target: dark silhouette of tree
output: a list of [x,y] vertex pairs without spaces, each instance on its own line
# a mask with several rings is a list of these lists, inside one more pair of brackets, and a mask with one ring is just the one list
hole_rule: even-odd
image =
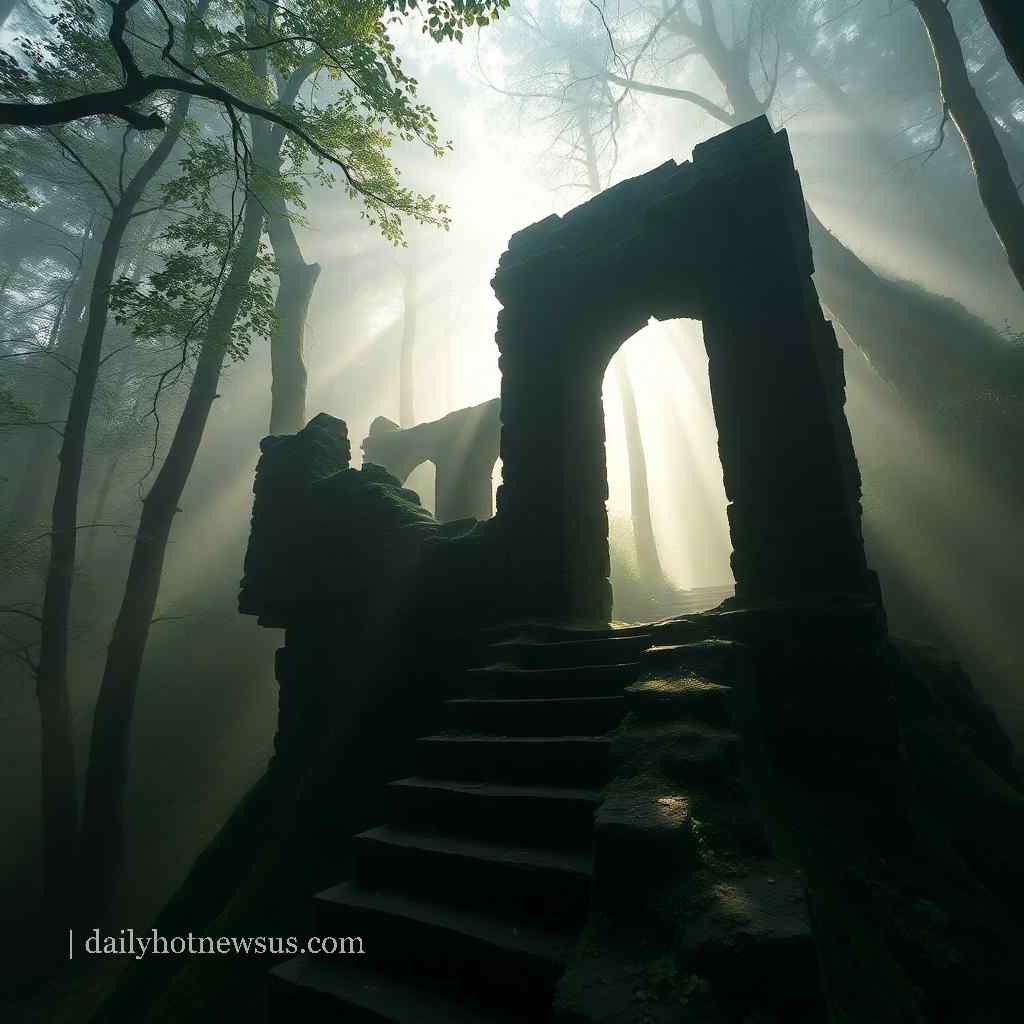
[[115,195],[102,188],[110,209],[90,290],[87,318],[58,456],[59,468],[52,512],[49,565],[47,571],[40,630],[39,660],[36,675],[42,734],[43,845],[46,912],[50,922],[60,921],[74,907],[79,890],[75,869],[78,815],[74,747],[68,683],[68,634],[78,535],[78,507],[85,453],[86,436],[102,357],[103,340],[109,313],[110,295],[122,242],[146,190],[176,145],[187,115],[190,96],[182,93],[159,141],[140,168]]
[[929,34],[938,70],[943,107],[936,148],[942,146],[946,122],[951,119],[959,131],[970,156],[982,202],[1007,255],[1010,267],[1019,284],[1024,288],[1024,205],[1015,183],[1003,148],[970,80],[961,47],[949,8],[943,0],[912,0]]
[[1018,0],[980,0],[981,5],[992,28],[1003,47],[1007,58],[1020,80],[1024,85],[1024,13]]
[[154,617],[171,527],[201,443],[225,359],[231,349],[243,305],[250,301],[250,283],[258,262],[264,210],[254,198],[247,195],[237,239],[232,245],[228,270],[203,328],[201,346],[185,403],[168,450],[144,501],[121,604],[114,626],[95,711],[84,799],[79,872],[90,884],[79,894],[80,920],[86,923],[107,922],[123,859],[123,802],[128,779],[128,749],[131,722],[142,661]]

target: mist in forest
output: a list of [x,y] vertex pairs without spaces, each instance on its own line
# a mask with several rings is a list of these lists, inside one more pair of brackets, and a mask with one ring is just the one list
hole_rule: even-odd
[[[210,379],[209,415],[180,496],[170,495],[169,533],[131,714],[116,920],[145,927],[270,758],[278,704],[273,659],[282,634],[236,612],[260,438],[299,429],[293,412],[271,409],[292,382],[272,373],[271,338],[287,279],[306,375],[302,422],[323,410],[347,422],[354,463],[376,417],[408,428],[499,396],[500,374],[494,337],[499,306],[489,282],[512,233],[671,159],[684,163],[698,143],[763,113],[789,135],[810,211],[818,293],[844,349],[848,415],[863,479],[864,535],[894,633],[938,645],[961,660],[1018,744],[1023,740],[1024,481],[1019,463],[1024,387],[1024,286],[978,189],[984,167],[971,157],[941,86],[922,6],[911,2],[515,0],[487,23],[436,42],[411,15],[389,29],[403,67],[438,118],[436,145],[412,121],[395,144],[352,165],[388,195],[381,205],[348,191],[338,169],[301,144],[284,150],[286,184],[263,193],[267,219],[221,372]],[[67,124],[0,128],[0,282],[4,323],[0,344],[0,671],[3,677],[0,874],[5,922],[26,921],[44,898],[43,736],[37,690],[46,589],[53,572],[53,495],[101,240],[125,194],[164,132],[129,131],[115,116]],[[116,300],[105,322],[82,459],[66,638],[69,718],[83,803],[94,717],[116,619],[123,638],[133,609],[122,607],[146,497],[168,464],[213,319],[190,305],[203,290],[220,297],[242,242],[231,121],[215,103],[197,96],[125,229],[111,275]],[[673,615],[689,591],[732,586],[726,500],[700,322],[653,320],[615,355],[604,381],[614,618],[633,623]],[[969,80],[1015,183],[1024,182],[1024,90],[976,0],[948,4]],[[22,65],[52,68],[34,93],[7,67],[4,99],[58,97],[52,73],[70,50],[41,55],[18,40],[57,40],[56,11],[70,38],[83,31],[71,6],[23,0],[3,5],[0,43]],[[309,111],[357,87],[325,72],[297,85]],[[229,50],[250,4],[200,4]],[[425,462],[407,482],[433,510],[434,468]],[[131,14],[138,32],[161,38],[160,14],[144,3]],[[337,38],[366,31],[354,22],[314,27]],[[267,140],[242,117],[257,162]],[[281,93],[289,73],[255,69]],[[167,125],[177,116],[170,93],[157,96]],[[405,107],[381,112],[382,124],[414,116]],[[402,172],[394,181],[375,162],[382,154]]]

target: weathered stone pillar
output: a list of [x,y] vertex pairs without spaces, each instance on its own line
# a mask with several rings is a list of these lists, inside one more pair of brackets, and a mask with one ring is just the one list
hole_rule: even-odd
[[308,569],[317,562],[317,553],[312,551],[312,490],[316,482],[349,468],[351,452],[346,422],[321,412],[296,434],[267,436],[260,443],[261,455],[256,470],[251,528],[239,598],[239,610],[244,614],[258,615],[261,626],[288,626],[300,606],[316,596],[310,593],[311,582]]
[[733,547],[732,564],[741,602],[776,601],[833,592],[877,597],[877,581],[866,565],[861,532],[860,476],[844,411],[845,387],[841,353],[830,325],[824,320],[811,277],[813,269],[802,195],[785,133],[774,134],[763,118],[695,148],[694,163],[702,181],[699,215],[686,223],[697,235],[700,300]]
[[[572,282],[570,272],[549,275],[557,284],[552,291],[531,288],[500,267],[494,288],[506,307],[499,313],[497,337],[502,375],[502,484],[498,489],[498,514],[508,550],[510,578],[521,581],[524,606],[530,614],[605,624],[611,613],[610,563],[608,557],[608,479],[601,389],[609,359],[623,340],[636,333],[647,322],[647,310],[638,306],[627,286],[620,295],[610,286],[599,296]],[[538,267],[542,280],[546,270],[542,259]],[[528,272],[531,279],[538,272],[537,265]]]
[[612,604],[608,550],[607,481],[602,383],[608,355],[585,330],[578,344],[570,342],[565,333],[575,328],[558,321],[539,322],[515,309],[504,309],[499,315],[497,339],[501,354],[502,384],[501,483],[497,495],[498,516],[509,555],[509,573],[529,614],[603,623],[610,617]]

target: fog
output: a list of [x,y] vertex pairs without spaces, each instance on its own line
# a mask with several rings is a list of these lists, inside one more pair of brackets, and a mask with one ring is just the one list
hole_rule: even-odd
[[[389,244],[344,191],[310,180],[295,229],[304,260],[321,266],[306,325],[307,418],[323,410],[347,422],[355,466],[372,419],[400,420],[400,354],[404,317],[403,282],[410,266],[418,267],[412,393],[417,424],[495,398],[501,385],[494,333],[499,306],[489,282],[511,234],[553,213],[563,214],[591,196],[565,112],[576,96],[560,41],[543,40],[539,26],[556,24],[606,62],[608,32],[631,54],[654,18],[630,3],[514,2],[495,24],[468,33],[462,44],[433,42],[414,20],[392,32],[396,47],[454,149],[439,159],[412,142],[397,142],[390,152],[405,184],[449,204],[451,230],[406,223],[407,247]],[[248,787],[263,773],[271,751],[278,705],[273,653],[282,636],[235,611],[260,440],[269,430],[271,374],[269,345],[261,340],[243,360],[227,364],[173,527],[132,721],[123,880],[117,895],[118,920],[141,927],[151,920]],[[913,6],[870,0],[860,5],[808,5],[816,56],[857,110],[858,123],[838,113],[802,66],[782,58],[769,118],[788,131],[808,203],[830,232],[874,271],[960,302],[1013,351],[1012,333],[1024,331],[1024,298],[984,208],[962,139],[951,123],[931,156],[942,118],[934,61]],[[1008,479],[1006,453],[981,466],[970,448],[955,449],[903,399],[901,386],[840,328],[846,363],[849,417],[862,474],[869,562],[879,571],[893,632],[938,644],[962,660],[1019,744],[1024,738],[1024,650],[1018,623],[1024,600],[1019,480]],[[684,591],[732,584],[726,503],[700,323],[653,321],[618,351],[635,391],[658,557],[671,588]],[[166,358],[155,351],[131,371],[138,403],[131,413],[131,444],[104,440],[102,413],[90,429],[80,503],[80,531],[70,631],[70,687],[79,772],[84,771],[95,702],[155,450],[162,457],[185,398],[189,375],[159,398],[160,436],[145,411]],[[0,666],[4,679],[0,734],[6,769],[0,778],[2,913],[10,923],[29,915],[40,895],[40,729],[33,674],[23,661],[8,656]],[[602,188],[671,160],[681,162],[725,126],[697,105],[667,96],[618,89],[615,134],[597,136]],[[604,388],[615,617],[628,622],[673,611],[648,599],[655,584],[640,575],[630,503],[630,465],[620,392],[610,371]],[[1005,120],[1005,136],[1024,147],[1024,98],[973,0],[951,3],[972,73],[987,62],[985,104]],[[6,526],[4,604],[36,608],[41,599],[55,467],[29,522]],[[722,86],[701,57],[681,57],[683,40],[662,39],[636,66],[635,76],[727,103]],[[2,430],[5,517],[24,474],[44,472],[26,457],[26,433]],[[20,326],[31,297],[18,281],[8,285],[9,320]],[[433,508],[433,469],[425,464],[407,482]],[[763,97],[776,52],[770,38],[752,82]],[[2,39],[39,26],[16,8]],[[100,381],[113,381],[119,362],[111,358]],[[12,387],[35,387],[27,370]],[[945,342],[936,340],[935,361],[946,358]]]

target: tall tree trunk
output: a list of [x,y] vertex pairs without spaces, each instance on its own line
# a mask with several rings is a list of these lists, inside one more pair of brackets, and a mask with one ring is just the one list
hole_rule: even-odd
[[[84,319],[88,312],[90,295],[96,276],[102,241],[93,224],[89,226],[84,240],[77,277],[66,299],[51,341],[54,359],[45,358],[51,364],[43,379],[37,398],[40,420],[49,423],[62,422],[68,411],[68,381],[62,378],[63,363],[74,363],[80,352]],[[59,433],[49,430],[36,430],[33,434],[25,454],[23,473],[12,506],[11,522],[18,527],[26,527],[36,522],[43,513],[46,492],[53,483],[53,469],[56,465],[60,448]]]
[[1021,9],[1020,0],[980,0],[982,8],[995,34],[1002,45],[1008,60],[1020,80],[1024,85],[1024,13]]
[[624,354],[620,352],[611,362],[619,392],[625,429],[630,485],[630,507],[639,576],[644,585],[655,591],[665,587],[665,574],[658,553],[651,512],[646,460],[635,395]]
[[[270,433],[295,433],[305,425],[307,376],[303,358],[304,337],[309,305],[320,273],[319,265],[305,263],[290,221],[284,198],[271,192],[259,198],[267,214],[267,230],[279,267],[279,284],[275,312],[277,322],[271,341],[271,367],[272,371]],[[273,80],[266,49],[260,45],[264,32],[273,31],[276,15],[274,5],[263,1],[263,16],[257,20],[255,8],[247,8],[243,16],[248,36],[254,44],[248,54],[252,73],[270,88]],[[255,161],[269,179],[279,177],[282,164],[281,149],[286,136],[281,126],[272,126],[263,119],[250,116]],[[314,60],[307,59],[285,80],[277,79],[278,103],[287,107],[295,102],[300,88],[317,66]]]
[[1024,145],[1012,126],[1017,123],[1010,118],[999,116],[994,119],[998,130],[998,137],[1006,155],[1011,173],[1018,179],[1024,178]]
[[[955,394],[971,384],[984,386],[1000,368],[1000,340],[992,329],[947,297],[934,295],[905,282],[891,280],[876,273],[824,227],[808,203],[807,210],[816,270],[815,281],[823,303],[878,372],[921,412],[934,405],[936,396]],[[817,84],[836,111],[851,119],[866,134],[866,147],[884,160],[885,144],[874,129],[861,119],[855,105],[782,23],[781,41]],[[761,102],[734,87],[729,93],[734,115],[726,124],[745,122],[763,113]]]
[[272,372],[270,434],[296,433],[305,425],[307,375],[303,357],[304,337],[309,306],[321,269],[319,264],[305,262],[287,214],[286,203],[282,197],[268,197],[264,204],[267,212],[267,229],[279,269],[279,284],[275,307],[277,320],[271,341],[271,360]]
[[417,329],[417,319],[419,299],[419,273],[414,257],[411,262],[405,266],[403,282],[403,315],[400,357],[399,398],[399,423],[404,428],[415,425],[415,400],[414,353]]
[[[868,266],[823,225],[809,204],[807,211],[816,270],[815,281],[825,307],[877,372],[905,399],[914,404],[916,415],[931,416],[937,399],[969,388],[979,392],[990,386],[1001,365],[1001,343],[996,331],[951,299],[884,276]],[[883,166],[891,166],[898,158],[888,142],[852,102],[831,74],[803,44],[796,32],[784,21],[780,25],[780,40],[829,102],[834,111],[848,120],[858,133],[861,147]],[[921,209],[928,200],[919,190],[908,190],[906,201]],[[1004,133],[1004,141],[1012,147],[1016,140]]]
[[77,513],[87,427],[99,369],[102,344],[118,251],[129,222],[127,210],[116,208],[105,235],[94,280],[87,325],[60,448],[58,477],[52,512],[50,557],[46,578],[42,616],[37,686],[42,736],[42,774],[44,909],[48,923],[62,922],[69,911],[75,881],[73,871],[77,826],[77,787],[67,671],[67,644],[77,540]]
[[81,887],[81,922],[93,927],[108,921],[122,860],[123,846],[123,804],[127,778],[130,726],[144,653],[157,601],[168,540],[174,517],[197,454],[214,399],[232,329],[254,267],[263,223],[263,207],[251,198],[247,203],[240,238],[225,285],[212,312],[186,402],[166,456],[153,484],[144,501],[123,596],[112,636],[95,711],[85,793],[81,842],[81,867],[88,884]]
[[807,210],[815,267],[815,282],[823,303],[881,377],[920,412],[927,412],[936,402],[970,389],[977,391],[991,387],[1001,367],[999,338],[991,328],[952,299],[931,293],[912,284],[888,278],[873,270],[824,226],[808,204]]
[[[115,450],[102,475],[94,506],[92,523],[101,525],[104,521],[109,499],[117,472],[124,454],[124,450]],[[161,225],[160,218],[155,215],[150,217],[145,232],[136,250],[138,255],[133,259],[130,280],[137,285],[141,282],[146,264],[146,257],[159,233]],[[120,356],[119,369],[110,393],[115,408],[123,408],[125,388],[129,378],[130,368],[128,353]],[[94,556],[103,526],[89,530],[82,556],[84,563]],[[140,401],[137,395],[129,403],[133,417]]]
[[114,208],[101,247],[91,288],[86,326],[59,453],[59,467],[51,521],[51,545],[43,602],[37,682],[42,732],[42,776],[44,908],[48,924],[63,923],[73,911],[72,899],[77,886],[73,871],[77,823],[77,788],[67,666],[69,624],[78,532],[78,506],[87,429],[101,361],[101,352],[109,309],[109,295],[121,245],[136,205],[175,145],[187,112],[190,98],[179,97],[171,125],[126,188]]
[[1024,289],[1024,204],[1014,182],[1005,154],[994,129],[970,81],[960,44],[949,9],[943,0],[913,0],[930,37],[938,71],[944,108],[956,125],[964,141],[974,169],[982,202],[1007,255],[1010,267],[1020,285]]
[[[75,372],[64,369],[73,365],[80,356],[83,333],[101,248],[101,239],[91,228],[83,248],[80,270],[64,304],[63,310],[55,321],[48,348],[52,356],[34,400],[38,407],[40,421],[53,424],[62,423],[68,409],[71,379],[64,379],[63,374]],[[27,446],[23,458],[23,471],[12,507],[11,524],[23,528],[35,524],[43,515],[47,500],[51,503],[60,447],[59,430],[35,430]],[[119,267],[115,266],[114,277],[119,277]]]

